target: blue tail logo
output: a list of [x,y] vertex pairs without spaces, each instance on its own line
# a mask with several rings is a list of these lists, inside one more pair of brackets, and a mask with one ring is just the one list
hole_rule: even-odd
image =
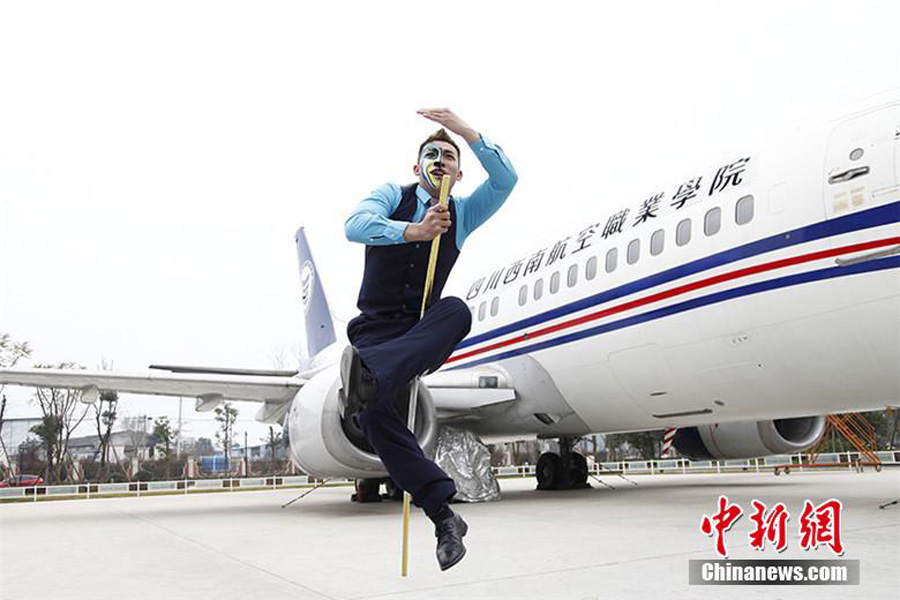
[[300,271],[301,293],[301,302],[304,313],[308,355],[311,359],[324,348],[336,342],[334,324],[321,280],[318,276],[314,261],[304,232],[304,228],[300,226],[295,235]]

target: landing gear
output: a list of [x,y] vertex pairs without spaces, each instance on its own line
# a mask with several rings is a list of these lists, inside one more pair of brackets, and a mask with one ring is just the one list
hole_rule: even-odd
[[562,476],[561,461],[559,455],[551,452],[541,454],[536,466],[537,489],[542,490],[559,489],[561,488],[557,485],[561,483]]
[[381,479],[358,479],[355,483],[355,493],[352,494],[351,501],[362,503],[381,502],[382,498],[380,492]]
[[585,456],[572,450],[572,438],[560,438],[560,454],[548,452],[541,455],[536,466],[537,489],[542,490],[580,489],[591,487],[587,482],[588,474],[587,462]]
[[564,460],[563,463],[564,468],[567,472],[569,479],[569,489],[576,489],[591,488],[587,481],[588,477],[588,467],[586,457],[580,453],[576,452],[570,452]]
[[[355,491],[351,496],[351,501],[360,503],[381,502],[382,500],[391,501],[402,501],[404,492],[400,487],[396,485],[392,479],[388,478],[374,478],[370,479],[358,479],[355,483]],[[385,493],[381,494],[381,486],[383,482],[385,489]]]

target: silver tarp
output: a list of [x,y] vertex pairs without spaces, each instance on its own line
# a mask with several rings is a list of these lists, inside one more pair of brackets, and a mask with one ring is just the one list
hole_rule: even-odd
[[500,490],[498,482],[491,469],[490,452],[485,444],[474,434],[468,431],[445,426],[440,429],[435,450],[435,461],[455,482],[457,489],[455,499],[467,502],[486,502],[500,499]]

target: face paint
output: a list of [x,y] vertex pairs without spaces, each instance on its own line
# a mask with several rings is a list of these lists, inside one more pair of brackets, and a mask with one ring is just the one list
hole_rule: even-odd
[[420,168],[425,177],[426,181],[431,185],[433,189],[438,189],[440,185],[440,180],[435,176],[434,172],[436,168],[436,164],[440,162],[442,157],[442,149],[437,145],[432,143],[425,146],[422,151],[420,158]]

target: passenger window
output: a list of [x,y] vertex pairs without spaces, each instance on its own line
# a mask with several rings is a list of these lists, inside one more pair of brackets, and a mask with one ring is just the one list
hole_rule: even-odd
[[557,293],[559,289],[560,279],[560,273],[557,271],[551,275],[550,283],[549,288],[551,294]]
[[657,256],[663,251],[664,247],[664,239],[665,233],[663,229],[658,229],[660,230],[655,231],[651,237],[650,245],[650,249],[651,255]]
[[752,195],[748,195],[739,199],[736,205],[735,220],[738,225],[743,225],[748,223],[753,219],[754,213],[754,199]]
[[491,316],[495,316],[498,314],[499,308],[499,296],[497,296],[492,299],[490,312]]
[[677,225],[676,234],[676,244],[679,246],[683,246],[690,242],[691,236],[691,219],[684,219]]
[[568,287],[572,287],[576,285],[577,281],[578,271],[578,264],[574,264],[569,267],[567,275],[567,283]]
[[520,306],[524,306],[526,304],[528,295],[528,285],[524,285],[520,288],[518,301]]
[[543,278],[536,280],[534,287],[534,300],[538,300],[542,297],[543,285]]
[[711,236],[716,234],[720,230],[721,224],[721,210],[719,207],[715,207],[707,212],[704,221],[704,232],[706,236]]
[[617,248],[611,248],[607,253],[605,263],[605,269],[607,273],[611,273],[616,269],[617,263]]
[[640,240],[636,238],[631,241],[628,245],[626,259],[628,264],[633,264],[637,262],[640,256]]
[[594,279],[597,273],[597,257],[594,256],[589,259],[586,264],[585,275],[586,279],[590,280]]
[[479,306],[478,313],[478,320],[480,321],[484,320],[485,316],[486,308],[486,302],[482,301]]

